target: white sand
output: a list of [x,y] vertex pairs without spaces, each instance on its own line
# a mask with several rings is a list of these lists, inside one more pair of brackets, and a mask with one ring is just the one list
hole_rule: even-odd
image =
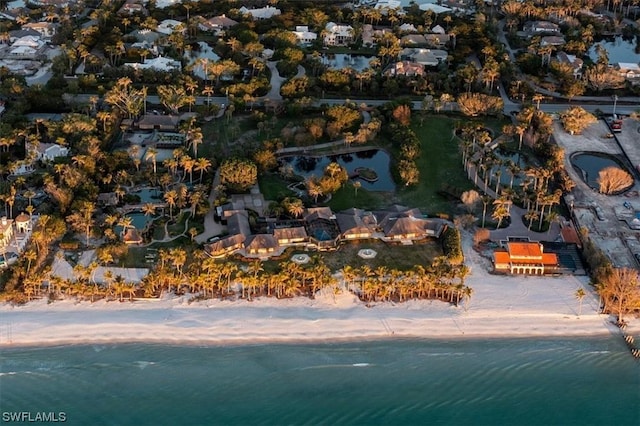
[[[382,303],[369,308],[349,293],[339,295],[321,294],[314,300],[303,298],[284,300],[264,298],[249,302],[245,300],[227,301],[212,300],[189,303],[188,297],[172,297],[156,301],[79,303],[70,300],[51,303],[36,301],[23,306],[0,305],[0,347],[78,343],[149,342],[207,344],[245,344],[282,341],[300,341],[402,337],[443,338],[556,336],[584,336],[617,333],[617,329],[611,325],[609,316],[598,314],[598,298],[587,285],[587,277],[550,277],[494,276],[486,273],[490,263],[465,246],[467,262],[472,272],[466,283],[475,290],[467,310],[437,301],[411,301],[404,303]],[[578,317],[578,302],[574,295],[579,287],[584,287],[588,295],[583,299],[582,313]]]

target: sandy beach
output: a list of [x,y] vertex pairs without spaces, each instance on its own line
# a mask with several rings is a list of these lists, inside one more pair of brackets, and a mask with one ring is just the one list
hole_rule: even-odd
[[[170,295],[160,300],[128,302],[106,301],[91,302],[59,301],[52,303],[42,300],[20,306],[0,305],[0,343],[1,347],[90,343],[149,342],[187,344],[249,344],[271,342],[294,342],[343,339],[411,338],[472,338],[550,336],[592,336],[620,332],[610,322],[611,316],[598,314],[598,298],[588,285],[588,277],[572,277],[496,276],[488,273],[489,261],[481,257],[469,247],[465,247],[466,262],[472,271],[466,282],[475,291],[469,304],[456,307],[440,301],[415,300],[403,303],[383,303],[367,306],[347,291],[337,295],[320,292],[314,300],[302,297],[284,300],[263,297],[252,301],[242,300],[224,301],[216,300],[194,301],[192,297]],[[581,315],[575,293],[580,286],[586,290]]]

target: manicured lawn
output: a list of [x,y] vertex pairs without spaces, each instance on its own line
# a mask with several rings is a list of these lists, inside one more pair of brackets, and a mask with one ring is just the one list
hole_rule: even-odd
[[342,188],[335,193],[327,204],[334,211],[342,211],[354,207],[366,209],[374,209],[383,207],[389,204],[388,202],[389,198],[392,194],[378,192],[368,191],[363,188],[357,189],[357,195],[351,182],[347,182]]
[[[443,254],[440,243],[434,240],[429,240],[425,242],[408,246],[400,245],[390,245],[378,240],[368,240],[370,241],[352,242],[343,244],[338,251],[332,252],[323,252],[319,254],[332,271],[336,271],[347,265],[354,267],[359,267],[367,265],[374,269],[380,266],[403,270],[411,268],[415,265],[429,265],[434,258]],[[377,253],[376,257],[372,259],[363,259],[357,255],[360,249],[374,249]]]
[[[336,272],[346,265],[356,268],[367,265],[373,269],[382,266],[395,269],[404,270],[410,269],[417,265],[429,266],[434,258],[443,255],[442,249],[439,241],[430,239],[409,246],[399,245],[391,245],[374,239],[365,241],[343,243],[337,251],[330,252],[300,251],[291,248],[285,251],[279,259],[266,260],[262,264],[264,271],[273,272],[279,270],[281,262],[290,261],[294,254],[307,254],[313,258],[317,256],[322,259],[332,272]],[[362,249],[373,249],[378,253],[374,259],[364,259],[358,256],[358,251]],[[236,259],[237,264],[241,266],[248,264]]]
[[443,213],[452,214],[455,207],[454,203],[437,193],[446,185],[462,191],[472,188],[472,183],[467,178],[461,163],[461,157],[459,152],[457,139],[453,137],[454,119],[442,115],[426,117],[421,127],[417,118],[411,126],[421,143],[422,153],[416,162],[420,172],[420,179],[417,185],[407,188],[398,188],[397,197],[402,204],[412,207],[419,207],[425,212],[430,214]]
[[287,182],[285,181],[276,174],[268,173],[260,176],[258,179],[261,193],[263,194],[265,200],[272,201],[277,201],[288,196],[295,196],[294,192],[287,188]]
[[489,117],[482,120],[485,126],[490,129],[494,132],[494,137],[499,136],[502,132],[502,127],[508,124],[512,124],[510,120],[503,118]]

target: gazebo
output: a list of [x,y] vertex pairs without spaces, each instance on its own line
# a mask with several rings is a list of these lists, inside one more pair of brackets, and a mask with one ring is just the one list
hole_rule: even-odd
[[15,219],[15,223],[16,227],[18,233],[25,233],[29,231],[31,227],[30,226],[30,216],[24,213],[19,214]]

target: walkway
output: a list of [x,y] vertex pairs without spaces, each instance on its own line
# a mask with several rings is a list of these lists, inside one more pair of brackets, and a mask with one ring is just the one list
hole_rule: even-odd
[[[560,234],[560,226],[556,223],[552,223],[549,231],[545,232],[537,232],[529,230],[523,221],[523,217],[527,212],[527,210],[514,205],[512,205],[509,210],[510,214],[510,226],[494,230],[490,232],[490,240],[495,241],[505,240],[509,237],[527,237],[533,241],[556,241]],[[496,192],[484,184],[484,180],[478,177],[476,187],[494,200],[498,198]],[[474,177],[476,173],[476,168],[471,164],[468,165],[467,174],[470,181],[474,182]]]
[[225,226],[215,221],[214,218],[215,210],[214,203],[218,195],[217,189],[220,184],[220,173],[218,168],[214,177],[210,194],[208,199],[210,210],[205,216],[204,221],[204,232],[195,237],[195,241],[198,243],[205,243],[209,238],[217,236],[221,234],[226,230]]

